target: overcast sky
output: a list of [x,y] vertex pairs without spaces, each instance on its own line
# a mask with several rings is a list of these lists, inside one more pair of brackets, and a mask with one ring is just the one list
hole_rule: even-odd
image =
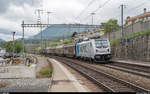
[[[108,20],[112,18],[118,19],[120,23],[120,10],[119,6],[122,4],[126,5],[125,9],[124,10],[124,19],[128,16],[135,16],[141,13],[143,13],[143,8],[147,8],[147,12],[148,11],[150,10],[149,5],[150,7],[150,0],[0,0],[0,7],[1,5],[0,12],[0,38],[8,41],[13,39],[12,38],[11,32],[15,30],[17,34],[16,34],[15,38],[21,38],[22,31],[21,24],[23,19],[26,23],[36,23],[37,21],[37,15],[35,12],[36,9],[43,9],[44,11],[42,15],[42,23],[47,23],[47,18],[46,11],[54,12],[50,15],[50,23],[60,24],[63,23],[76,23],[91,24],[91,18],[92,20],[90,13],[95,12],[94,19],[94,24],[99,24]],[[40,31],[37,29],[32,29],[28,28],[25,32],[25,36],[28,37],[36,34]]]

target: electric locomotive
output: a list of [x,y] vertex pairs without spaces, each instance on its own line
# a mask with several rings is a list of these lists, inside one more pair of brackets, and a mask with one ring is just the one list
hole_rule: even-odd
[[106,38],[100,38],[98,39],[89,39],[91,40],[81,42],[76,44],[76,52],[77,50],[76,54],[77,52],[76,56],[82,59],[90,59],[92,61],[96,62],[105,61],[109,61],[111,58],[111,54],[110,43],[108,39]]
[[85,41],[80,42],[78,43],[65,45],[61,46],[53,47],[46,49],[46,52],[44,49],[44,52],[49,54],[54,55],[69,57],[81,59],[85,60],[89,60],[93,62],[100,62],[109,61],[111,58],[111,54],[110,43],[108,39],[106,38],[101,38],[97,39],[92,39]]

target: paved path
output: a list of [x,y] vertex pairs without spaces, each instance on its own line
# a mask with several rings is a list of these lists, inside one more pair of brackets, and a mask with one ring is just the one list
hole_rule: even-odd
[[140,65],[150,66],[150,62],[147,62],[135,60],[127,59],[117,58],[113,58],[112,61],[120,62],[124,63],[128,63]]
[[29,67],[27,66],[10,66],[0,67],[0,78],[7,78],[5,79],[9,78],[11,79],[26,78],[35,78],[35,69],[36,65],[35,64],[31,64],[33,65]]
[[0,84],[1,84],[5,83],[9,85],[6,87],[0,88],[0,92],[48,92],[49,82],[50,79],[46,78],[42,79],[38,79],[32,78],[34,79],[29,78],[31,79],[0,79]]
[[34,76],[31,76],[31,75],[30,71],[28,71],[24,70],[23,74],[24,72],[26,76],[30,76],[31,78],[27,78],[11,79],[0,79],[0,84],[8,84],[8,86],[1,88],[0,87],[0,92],[48,92],[49,86],[51,79],[49,78],[36,78],[35,75],[36,75],[35,73],[37,73],[41,70],[39,69],[43,67],[47,64],[49,63],[45,60],[47,59],[43,57],[38,57],[39,62],[38,62],[34,71],[34,73],[35,71]]
[[85,89],[76,79],[61,63],[53,59],[48,59],[52,62],[53,68],[53,73],[54,71],[53,76],[52,85],[50,89],[48,90],[51,92],[87,92],[89,91]]

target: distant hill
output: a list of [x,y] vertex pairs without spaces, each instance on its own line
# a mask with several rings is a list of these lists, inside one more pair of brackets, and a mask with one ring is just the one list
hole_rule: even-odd
[[[49,39],[56,40],[60,38],[71,36],[73,36],[71,35],[75,32],[80,33],[81,32],[85,32],[96,29],[97,28],[92,28],[88,27],[90,28],[84,27],[86,28],[81,27],[83,28],[76,27],[70,26],[72,25],[69,26],[65,24],[59,24],[61,25],[57,25],[51,26],[42,31],[43,40],[44,39]],[[33,39],[40,39],[41,37],[41,32],[36,35],[31,38]]]
[[7,42],[5,40],[1,39],[0,38],[0,42]]
[[1,48],[2,44],[6,42],[5,40],[1,39],[0,40],[0,46]]

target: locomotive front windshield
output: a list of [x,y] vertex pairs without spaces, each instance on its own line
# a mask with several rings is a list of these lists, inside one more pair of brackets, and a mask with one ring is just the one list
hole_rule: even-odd
[[96,49],[97,48],[106,48],[110,45],[108,45],[108,41],[106,40],[95,40]]

